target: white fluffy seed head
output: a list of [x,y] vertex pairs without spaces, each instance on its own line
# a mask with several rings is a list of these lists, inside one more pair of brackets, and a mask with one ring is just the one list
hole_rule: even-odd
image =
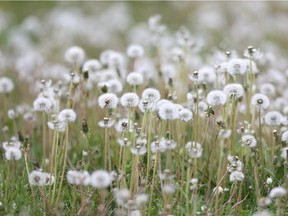
[[112,183],[113,179],[109,172],[108,172],[104,170],[99,170],[95,171],[91,174],[90,183],[93,187],[100,189],[106,188]]
[[48,173],[37,170],[35,170],[30,173],[28,178],[29,182],[30,185],[35,186],[43,186],[51,184],[54,182],[54,177],[52,176]]
[[80,185],[88,185],[90,182],[90,176],[88,172],[86,171],[77,171],[71,170],[67,172],[67,180],[69,184]]
[[224,93],[230,98],[234,98],[238,99],[244,96],[244,89],[242,85],[238,83],[233,83],[231,84],[227,84],[224,88]]
[[269,197],[273,199],[274,198],[281,198],[286,196],[287,194],[287,190],[284,188],[280,186],[278,187],[276,187],[271,190],[269,194]]
[[266,95],[262,94],[257,94],[253,95],[253,96],[251,100],[251,105],[253,106],[257,106],[255,107],[266,109],[268,108],[270,104],[270,100],[269,99]]
[[19,148],[11,147],[7,149],[5,153],[5,156],[7,160],[17,160],[21,159],[22,155],[22,153],[20,149]]
[[139,98],[137,94],[135,93],[130,92],[128,93],[123,94],[120,101],[121,101],[122,106],[126,107],[124,108],[137,107],[139,103]]
[[136,72],[133,72],[129,73],[126,79],[127,83],[132,86],[137,86],[142,84],[144,80],[143,77],[144,76],[140,73]]
[[14,88],[14,84],[12,80],[10,78],[6,77],[2,77],[1,79],[0,77],[0,93],[7,93],[11,92]]
[[240,171],[233,171],[230,175],[229,179],[230,179],[231,182],[239,182],[243,181],[244,177],[245,177],[243,173]]
[[101,95],[100,95],[98,99],[98,103],[101,108],[115,109],[118,103],[118,98],[115,94],[111,93],[105,93]]
[[286,131],[282,134],[281,141],[287,144],[288,142],[288,131]]
[[65,54],[64,56],[66,61],[72,64],[74,64],[78,65],[78,66],[82,64],[85,58],[85,54],[84,50],[80,47],[76,46],[73,46],[66,50]]
[[159,109],[158,113],[160,118],[164,120],[173,120],[178,118],[179,116],[179,110],[177,106],[175,104],[171,103],[172,104],[163,104],[163,105],[159,107]]
[[202,144],[197,143],[194,141],[192,142],[188,142],[185,146],[185,148],[189,155],[189,157],[194,158],[198,158],[202,156],[203,149],[201,145]]
[[184,108],[185,109],[181,109],[179,112],[179,119],[185,122],[188,122],[192,120],[193,116],[193,114],[191,110]]
[[90,59],[92,60],[87,60],[84,64],[82,70],[82,72],[86,72],[86,71],[90,73],[94,73],[98,71],[101,67],[101,63],[98,60],[94,59]]
[[198,80],[201,82],[210,83],[214,83],[216,79],[216,73],[214,69],[215,68],[209,67],[204,67],[198,70]]
[[281,152],[281,156],[284,160],[288,160],[288,147],[283,147],[285,148],[282,148]]
[[246,134],[242,136],[241,139],[242,146],[244,146],[248,147],[253,148],[257,145],[257,141],[255,137],[252,135]]
[[108,85],[109,92],[114,93],[114,94],[122,92],[123,88],[123,86],[121,82],[117,79],[113,79],[106,82],[107,87]]
[[76,116],[77,116],[74,110],[72,109],[63,109],[58,115],[58,117],[59,121],[68,122],[74,122],[76,120]]
[[276,92],[276,89],[274,85],[270,83],[264,83],[260,85],[259,89],[261,93],[269,96],[275,96]]
[[144,54],[144,48],[142,46],[135,44],[134,45],[130,45],[127,49],[127,55],[132,58],[139,58],[143,56]]
[[228,62],[227,67],[227,72],[231,75],[236,75],[240,74],[242,75],[246,73],[247,71],[247,65],[245,60],[237,58],[233,58],[235,59],[232,59]]
[[283,119],[283,117],[281,113],[277,111],[271,111],[267,113],[266,113],[264,117],[264,120],[265,124],[269,125],[270,126],[278,126],[282,123]]
[[210,91],[207,95],[207,103],[212,106],[224,105],[225,104],[227,100],[227,96],[226,95],[223,91],[217,90],[214,90]]
[[38,97],[33,103],[33,107],[35,111],[39,111],[50,112],[52,108],[53,105],[51,100],[45,97]]
[[157,103],[160,99],[161,95],[160,97],[160,92],[156,89],[152,88],[149,88],[145,89],[142,93],[142,99],[145,100],[146,100],[152,103]]

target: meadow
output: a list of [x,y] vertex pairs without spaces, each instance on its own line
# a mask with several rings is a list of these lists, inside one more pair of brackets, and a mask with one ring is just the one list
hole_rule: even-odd
[[0,143],[0,215],[56,215],[114,215],[125,216],[158,215],[162,216],[175,215],[232,216],[236,215],[269,216],[288,216],[288,63],[287,42],[288,3],[281,2],[153,2],[149,4],[144,2],[58,2],[30,3],[32,4],[2,2],[0,13]]

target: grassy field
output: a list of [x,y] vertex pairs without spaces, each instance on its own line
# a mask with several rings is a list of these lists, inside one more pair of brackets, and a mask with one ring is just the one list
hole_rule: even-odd
[[0,140],[2,147],[0,151],[0,215],[127,215],[132,216],[151,215],[206,215],[244,215],[261,216],[272,215],[283,216],[288,215],[288,87],[287,38],[288,6],[287,2],[103,2],[7,2],[0,2]]

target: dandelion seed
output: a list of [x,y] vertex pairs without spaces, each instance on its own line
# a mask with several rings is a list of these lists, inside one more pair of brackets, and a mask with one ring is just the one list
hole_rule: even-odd
[[142,84],[144,80],[143,77],[144,76],[140,73],[136,72],[130,72],[132,73],[128,74],[126,80],[129,85],[134,86],[138,86]]
[[122,92],[123,88],[123,86],[121,82],[117,79],[113,79],[106,82],[106,83],[108,87],[109,91],[110,92],[116,94]]
[[10,161],[11,160],[20,160],[22,156],[22,153],[20,149],[18,148],[13,147],[9,147],[6,151],[5,154],[6,159]]
[[124,106],[126,108],[133,108],[138,106],[139,102],[139,98],[137,94],[136,93],[132,93],[131,92],[123,94],[120,101],[121,101],[122,106]]
[[188,142],[185,147],[185,148],[189,155],[189,157],[194,158],[198,158],[202,156],[203,149],[201,145],[202,144],[197,143],[194,141],[192,142]]
[[271,216],[271,213],[267,210],[263,210],[255,212],[252,216]]
[[231,173],[235,171],[239,171],[240,172],[242,170],[243,166],[243,164],[237,156],[234,156],[228,155],[227,160],[228,158],[229,164],[227,166],[227,170]]
[[277,111],[271,111],[267,113],[266,113],[264,117],[264,120],[265,124],[269,125],[270,126],[279,126],[282,122],[283,118],[282,114]]
[[179,111],[178,107],[174,104],[170,103],[172,104],[163,104],[163,105],[159,107],[159,109],[158,113],[160,118],[164,120],[174,120],[178,118],[179,118]]
[[222,194],[224,191],[222,187],[218,186],[214,188],[213,191],[214,194]]
[[243,173],[239,171],[233,171],[230,175],[229,179],[230,179],[231,182],[236,182],[240,181],[239,182],[243,181],[244,177],[245,177]]
[[235,76],[233,75],[238,75],[238,74],[242,75],[246,73],[247,71],[247,66],[245,60],[236,58],[235,59],[231,59],[227,64],[227,71],[229,74]]
[[21,143],[17,140],[12,140],[8,142],[3,142],[2,146],[5,151],[6,151],[10,148],[16,148],[20,149],[21,147]]
[[207,95],[207,103],[212,106],[224,105],[226,102],[227,98],[226,94],[222,91],[218,90],[214,90],[210,91]]
[[143,47],[139,45],[133,44],[134,45],[130,45],[127,50],[127,55],[132,58],[139,58],[143,56],[144,54],[144,49]]
[[191,110],[184,108],[180,110],[179,113],[179,119],[185,122],[188,122],[192,120],[193,116],[193,114]]
[[71,170],[67,172],[67,180],[69,184],[80,185],[88,185],[90,182],[90,176],[88,172],[86,171],[77,171]]
[[0,78],[0,93],[4,93],[5,94],[9,93],[14,89],[14,85],[13,81],[9,78],[5,77],[1,77],[3,78]]
[[242,147],[243,146],[244,146],[248,147],[253,148],[257,145],[257,141],[255,137],[253,135],[246,134],[245,136],[244,134],[241,138]]
[[71,47],[66,51],[64,56],[66,61],[72,64],[74,64],[78,65],[78,66],[82,64],[85,58],[85,53],[83,49],[77,46],[72,46],[74,47]]
[[251,105],[256,106],[259,108],[267,109],[268,108],[270,104],[270,100],[269,99],[266,95],[262,94],[256,94],[252,97],[251,101]]
[[111,93],[105,93],[101,95],[100,95],[98,99],[98,103],[101,108],[115,109],[118,103],[118,98],[115,94]]
[[151,143],[151,152],[155,154],[157,152],[163,152],[166,150],[166,146],[165,143],[160,141],[161,140],[157,140]]
[[52,103],[50,99],[43,97],[39,97],[34,101],[33,106],[35,111],[39,111],[50,112],[52,109]]
[[134,148],[130,148],[131,153],[135,155],[139,155],[140,156],[146,154],[147,150],[147,148],[143,146],[139,145],[135,145],[137,146]]
[[281,152],[281,156],[284,160],[288,160],[288,147],[283,147],[285,148],[282,148]]
[[214,83],[216,79],[216,74],[214,68],[210,67],[204,67],[198,70],[198,80],[201,82],[210,83]]
[[74,110],[70,109],[63,109],[58,115],[59,122],[60,121],[62,121],[67,123],[68,122],[74,122],[76,119],[76,114]]
[[281,198],[286,196],[287,194],[287,190],[284,188],[280,186],[278,187],[276,187],[271,190],[269,194],[269,197],[272,199],[277,198]]
[[150,88],[145,89],[142,93],[142,99],[145,100],[149,101],[151,103],[157,103],[160,99],[161,95],[160,97],[160,92],[156,89]]
[[103,170],[97,170],[92,173],[90,177],[90,184],[94,187],[100,189],[107,188],[112,182],[112,177],[107,171]]
[[126,208],[128,207],[128,203],[131,197],[130,192],[128,189],[119,189],[121,190],[116,190],[115,193],[115,199],[118,206],[121,206]]
[[53,121],[51,121],[47,122],[48,127],[52,130],[56,130],[58,132],[64,132],[66,128],[66,124],[67,125],[65,121],[61,121],[55,120]]
[[98,122],[98,125],[103,128],[106,128],[104,127],[108,128],[112,127],[114,125],[115,121],[109,118],[105,117],[104,120]]
[[234,98],[238,99],[244,96],[244,89],[242,85],[238,83],[234,83],[232,84],[227,84],[224,88],[224,93],[230,98]]
[[83,74],[84,72],[95,73],[99,70],[101,69],[101,64],[98,60],[94,59],[90,60],[89,60],[85,62],[82,69]]
[[47,184],[47,175],[49,174],[41,171],[35,170],[33,171],[29,174],[29,184],[33,186],[43,186]]

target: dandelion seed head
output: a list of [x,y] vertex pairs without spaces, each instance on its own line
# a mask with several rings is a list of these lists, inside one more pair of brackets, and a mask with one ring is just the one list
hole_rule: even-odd
[[60,121],[65,122],[73,122],[75,121],[77,116],[74,110],[72,109],[63,109],[58,115],[59,122]]
[[98,99],[98,103],[101,108],[115,109],[118,103],[118,98],[115,94],[111,93],[105,93],[101,95],[100,95]]
[[230,174],[229,180],[232,182],[239,182],[243,181],[244,177],[245,177],[243,173],[239,171],[234,171],[231,173]]
[[234,83],[230,84],[227,84],[224,88],[223,90],[226,95],[230,98],[234,98],[238,99],[244,96],[244,89],[242,85],[238,83]]
[[29,184],[33,186],[43,186],[47,184],[47,175],[49,174],[41,171],[35,170],[33,171],[29,174],[28,180],[29,178]]
[[193,115],[192,111],[186,108],[184,108],[180,110],[179,113],[179,119],[185,122],[188,122],[192,120],[193,116]]
[[248,147],[253,148],[257,145],[257,141],[255,137],[252,135],[246,134],[242,136],[241,139],[242,146],[244,146]]
[[171,104],[166,103],[159,107],[159,111],[158,112],[160,118],[164,120],[174,120],[178,118],[179,118],[179,111],[178,107],[174,104],[171,103]]
[[0,93],[6,94],[11,92],[14,88],[14,84],[12,80],[10,78],[6,77],[1,77],[0,80]]
[[136,72],[132,72],[128,74],[126,80],[129,85],[133,86],[137,86],[141,85],[144,81],[143,75],[140,73]]
[[216,74],[214,68],[210,67],[203,67],[198,70],[198,80],[201,82],[210,83],[214,83],[216,79]]
[[144,49],[141,45],[133,44],[131,45],[127,48],[127,55],[132,58],[139,58],[143,56],[144,54]]
[[264,120],[265,124],[269,125],[270,126],[278,126],[282,123],[283,117],[281,113],[277,111],[271,111],[267,113],[264,116]]
[[251,100],[251,105],[253,106],[257,106],[255,107],[266,109],[268,108],[270,104],[270,100],[269,99],[266,95],[262,94],[257,94],[253,95],[253,96]]
[[75,64],[79,66],[80,65],[84,62],[85,57],[85,53],[83,49],[77,46],[73,46],[66,50],[65,54],[64,56],[66,61],[72,64]]
[[261,210],[256,212],[251,216],[271,216],[271,213],[267,210]]
[[104,170],[97,170],[93,172],[90,177],[90,184],[95,188],[100,189],[107,188],[112,182],[112,177],[109,172],[108,172]]
[[90,59],[92,60],[87,60],[84,64],[82,70],[83,74],[85,72],[94,73],[98,72],[97,71],[101,69],[101,67],[102,67],[100,62],[99,61],[95,59]]
[[149,88],[145,89],[142,93],[142,99],[145,100],[146,100],[152,103],[157,103],[160,99],[161,95],[160,97],[160,92],[156,89],[152,88]]
[[109,92],[116,94],[122,92],[123,88],[123,84],[117,79],[113,79],[108,81],[104,84],[107,84],[107,86],[109,90]]
[[271,199],[277,198],[281,198],[286,196],[287,194],[287,190],[283,187],[279,186],[274,188],[270,191],[269,196]]
[[127,189],[119,189],[114,192],[115,196],[115,199],[118,206],[121,206],[126,208],[128,207],[128,203],[131,197],[130,191]]
[[78,185],[88,185],[90,182],[90,176],[88,172],[86,171],[79,171],[69,170],[67,173],[67,180],[69,184]]
[[194,141],[192,142],[188,142],[185,146],[185,148],[189,155],[189,157],[194,158],[199,158],[201,157],[203,152],[203,148],[202,148],[201,144],[198,143]]
[[245,60],[237,58],[233,58],[235,59],[231,59],[227,64],[227,72],[231,75],[238,75],[238,74],[242,75],[246,73],[247,71],[247,65]]
[[275,96],[276,92],[276,89],[274,85],[270,83],[264,83],[259,86],[259,90],[262,94],[267,95],[272,97]]
[[43,97],[38,97],[33,103],[33,107],[35,111],[39,111],[50,112],[52,108],[53,105],[51,100],[47,98]]
[[288,160],[288,147],[283,147],[285,148],[282,148],[281,152],[281,156],[284,160]]
[[130,92],[123,94],[120,101],[121,101],[122,106],[124,106],[126,108],[137,107],[139,103],[139,98],[137,94],[135,93]]
[[15,147],[10,147],[6,149],[5,155],[6,159],[10,161],[11,160],[20,160],[22,156],[22,153],[20,149]]
[[224,105],[226,102],[227,98],[226,94],[222,91],[218,90],[214,90],[210,91],[207,95],[207,103],[212,106]]

